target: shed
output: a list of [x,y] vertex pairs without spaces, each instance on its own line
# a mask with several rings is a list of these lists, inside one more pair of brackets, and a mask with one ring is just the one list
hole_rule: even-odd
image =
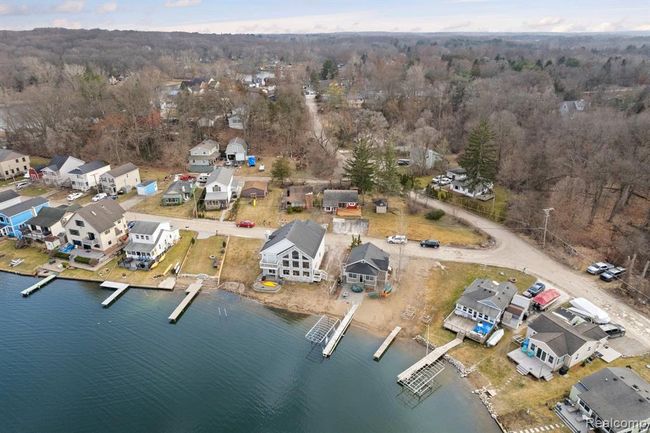
[[241,193],[241,197],[252,198],[261,198],[265,197],[268,193],[268,181],[246,181],[242,189]]
[[242,163],[246,160],[246,156],[248,149],[248,145],[246,141],[240,137],[236,137],[229,142],[226,148],[225,155],[227,160],[233,161],[238,163]]
[[137,195],[142,196],[150,196],[155,195],[158,190],[157,181],[155,180],[148,180],[142,182],[136,186]]
[[374,200],[373,204],[375,205],[375,213],[379,214],[383,214],[387,213],[388,206],[388,202],[387,199],[383,198],[379,198],[379,199]]

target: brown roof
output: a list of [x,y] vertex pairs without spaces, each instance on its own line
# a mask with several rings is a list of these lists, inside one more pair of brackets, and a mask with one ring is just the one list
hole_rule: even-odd
[[242,190],[244,191],[251,188],[259,189],[265,191],[269,190],[268,189],[268,183],[267,181],[263,181],[251,180],[252,181],[247,181],[245,182]]

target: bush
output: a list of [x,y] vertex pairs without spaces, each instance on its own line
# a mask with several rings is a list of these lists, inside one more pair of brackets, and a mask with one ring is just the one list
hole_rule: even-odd
[[70,254],[59,251],[58,251],[53,255],[57,258],[63,259],[65,260],[69,260],[70,256]]
[[87,257],[77,256],[75,256],[74,261],[78,263],[87,264],[91,264],[91,259]]
[[435,209],[426,213],[425,216],[426,219],[436,221],[442,218],[445,214],[444,210],[439,209]]
[[425,207],[417,202],[417,201],[410,199],[407,202],[407,209],[408,214],[413,215],[420,213],[424,208]]

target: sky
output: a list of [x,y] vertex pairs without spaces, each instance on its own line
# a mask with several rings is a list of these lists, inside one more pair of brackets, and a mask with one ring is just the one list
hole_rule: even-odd
[[26,30],[38,27],[91,28],[156,31],[182,31],[206,33],[311,33],[369,31],[400,32],[608,32],[637,31],[650,32],[650,0],[391,0],[56,0],[46,1],[26,0],[20,1],[0,0],[0,30]]

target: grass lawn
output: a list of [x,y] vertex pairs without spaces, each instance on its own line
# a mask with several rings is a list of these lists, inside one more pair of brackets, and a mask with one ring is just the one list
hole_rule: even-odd
[[213,261],[209,256],[215,256],[220,259],[222,258],[223,243],[225,242],[226,238],[222,236],[213,236],[206,239],[197,239],[191,246],[181,272],[192,274],[206,274],[212,276],[216,276],[219,269],[212,266]]
[[30,164],[32,167],[45,166],[50,163],[50,158],[43,157],[37,156],[30,156]]
[[369,230],[368,235],[374,237],[384,237],[405,232],[408,238],[413,240],[432,239],[439,240],[443,245],[477,246],[487,241],[487,236],[477,231],[448,215],[443,216],[440,220],[436,221],[427,220],[424,216],[427,210],[414,214],[409,214],[405,200],[399,197],[388,198],[389,205],[387,214],[375,214],[371,198],[366,198],[363,210],[363,217],[369,219]]
[[[31,247],[20,249],[15,248],[16,241],[13,239],[5,239],[0,242],[0,269],[3,270],[23,272],[32,274],[36,272],[37,268],[47,263],[49,259],[49,255],[39,248]],[[22,259],[25,261],[16,267],[11,267],[10,262],[14,259]]]
[[[181,218],[191,218],[193,213],[194,205],[194,200],[191,199],[181,205],[175,206],[162,206],[161,201],[162,193],[157,194],[157,195],[145,198],[139,203],[131,209],[132,211],[167,216]],[[200,197],[202,189],[196,188],[195,192],[197,199]]]
[[39,183],[36,184],[32,184],[29,186],[18,191],[20,195],[32,197],[41,196],[53,190]]
[[221,281],[232,281],[241,282],[248,285],[252,284],[260,273],[258,253],[263,243],[263,240],[245,238],[231,237],[228,246],[221,276]]
[[68,277],[88,280],[101,281],[109,280],[120,282],[127,282],[133,285],[157,286],[162,280],[161,276],[170,265],[174,265],[182,261],[190,245],[192,237],[196,235],[195,232],[180,230],[181,238],[177,244],[167,252],[164,260],[155,268],[149,271],[133,271],[127,270],[118,266],[117,259],[113,259],[96,272],[80,269],[66,269],[61,275]]

